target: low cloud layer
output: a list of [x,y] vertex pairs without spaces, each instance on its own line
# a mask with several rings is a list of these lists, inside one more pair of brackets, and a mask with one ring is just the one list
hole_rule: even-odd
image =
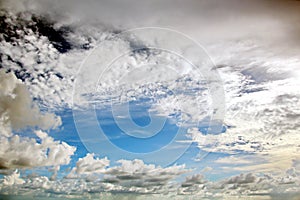
[[[43,176],[32,175],[20,177],[20,175],[16,170],[13,174],[5,176],[1,182],[0,192],[11,193],[18,187],[17,194],[23,194],[24,191],[28,194],[42,195],[45,191],[65,197],[64,196],[80,195],[87,198],[96,198],[110,196],[116,194],[115,198],[121,199],[135,196],[137,198],[162,198],[167,199],[204,198],[215,199],[234,198],[238,196],[239,199],[262,198],[272,199],[279,195],[283,195],[286,197],[295,197],[300,194],[298,189],[300,182],[294,171],[290,170],[283,174],[274,175],[267,173],[263,174],[243,173],[238,175],[216,181],[208,181],[203,174],[197,174],[186,177],[186,179],[180,182],[171,181],[179,175],[188,171],[182,166],[173,166],[166,168],[160,168],[159,166],[147,165],[140,160],[122,161],[120,166],[109,167],[101,172],[97,169],[93,172],[89,171],[93,176],[86,175],[76,179],[68,177],[58,180],[51,180],[47,177]],[[123,192],[128,195],[122,197]],[[110,179],[106,178],[110,175]],[[95,158],[94,160],[100,160]]]
[[153,164],[146,164],[141,160],[136,159],[134,160],[119,160],[117,166],[109,166],[110,162],[107,158],[97,158],[92,154],[87,154],[84,158],[80,158],[77,162],[76,165],[66,177],[66,179],[83,179],[90,182],[98,183],[101,187],[97,189],[110,188],[108,191],[130,192],[137,193],[157,193],[164,192],[168,186],[170,186],[171,181],[183,174],[190,171],[183,165],[176,165],[164,168]]

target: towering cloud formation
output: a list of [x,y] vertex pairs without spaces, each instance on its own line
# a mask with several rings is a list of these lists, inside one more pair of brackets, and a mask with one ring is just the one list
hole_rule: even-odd
[[36,104],[32,100],[26,86],[11,73],[6,73],[2,69],[0,72],[0,144],[0,169],[5,169],[26,168],[42,166],[58,166],[64,164],[68,164],[70,161],[70,156],[74,154],[76,148],[68,145],[64,142],[56,141],[41,130],[35,131],[33,136],[35,135],[39,138],[40,142],[36,139],[27,137],[23,137],[14,133],[14,131],[29,127],[45,129],[55,128],[61,124],[61,119],[53,114],[46,113],[42,113]]
[[[45,114],[41,113],[37,105],[33,103],[29,93],[25,85],[21,81],[17,79],[13,73],[6,73],[3,69],[0,72],[0,114],[1,124],[7,128],[11,127],[11,128],[16,130],[24,128],[28,126],[35,127],[39,127],[43,129],[55,128],[61,124],[61,120],[53,114]],[[1,135],[11,135],[11,133],[7,132],[1,132]]]

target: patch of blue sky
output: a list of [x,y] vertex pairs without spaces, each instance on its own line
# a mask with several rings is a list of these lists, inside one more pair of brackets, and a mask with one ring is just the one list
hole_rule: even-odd
[[[115,145],[127,151],[137,153],[146,153],[154,151],[163,147],[170,143],[175,137],[179,130],[179,127],[172,123],[166,118],[158,116],[152,116],[151,120],[148,114],[149,105],[143,104],[135,104],[132,102],[130,102],[129,107],[131,120],[128,123],[128,118],[119,117],[117,122],[111,109],[103,110],[97,110],[97,113],[99,124],[103,130],[109,140]],[[161,130],[157,131],[147,126],[157,119],[160,121],[166,120],[164,124],[158,124],[162,125]],[[124,131],[120,126],[125,128],[131,132]],[[137,125],[138,126],[131,126],[131,122]],[[131,130],[125,127],[133,128]],[[125,107],[128,105],[124,105]]]
[[[187,168],[192,168],[199,172],[209,165],[216,169],[220,167],[214,162],[217,158],[228,156],[224,154],[205,152],[199,149],[195,143],[188,146],[180,142],[188,139],[186,135],[188,127],[178,127],[172,118],[166,118],[150,112],[151,104],[145,99],[141,101],[137,101],[118,107],[118,109],[124,108],[129,109],[129,113],[132,121],[139,127],[146,127],[158,118],[162,118],[165,122],[158,133],[147,133],[147,127],[144,132],[139,132],[129,135],[122,130],[119,126],[121,124],[126,126],[127,118],[120,115],[114,115],[111,106],[99,109],[83,110],[78,113],[77,117],[73,118],[73,112],[70,108],[55,114],[61,116],[63,125],[60,129],[50,131],[49,135],[53,137],[57,140],[63,141],[77,148],[77,149],[69,165],[61,166],[59,177],[65,176],[71,168],[75,166],[78,159],[85,156],[88,152],[95,153],[96,156],[102,157],[107,156],[111,161],[112,165],[116,164],[116,161],[122,159],[143,159],[143,154],[159,150],[171,143],[175,144],[168,148],[167,154],[158,154],[150,160],[143,160],[146,162],[153,163],[157,165],[164,165],[165,158],[174,156],[174,160],[167,165],[178,164],[185,164]],[[219,124],[213,124],[218,127],[219,132],[208,131],[209,125],[203,122],[199,124],[199,130],[204,134],[217,134],[226,131],[227,127]],[[130,153],[124,155],[107,145],[107,140],[117,148]],[[220,175],[207,172],[209,179],[218,179],[226,173]],[[99,137],[99,127],[102,129],[106,137]],[[150,137],[135,137],[139,134],[143,134]],[[196,161],[197,156],[203,157],[200,161]],[[176,154],[176,151],[182,151],[180,155]],[[51,173],[44,170],[43,174]],[[118,125],[116,122],[116,116],[118,119]],[[78,130],[82,132],[79,135]]]

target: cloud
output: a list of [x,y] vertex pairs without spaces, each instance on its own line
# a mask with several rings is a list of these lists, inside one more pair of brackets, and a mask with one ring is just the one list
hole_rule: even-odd
[[[296,67],[299,60],[285,59],[285,68],[280,67],[283,60],[277,58],[273,55],[269,62],[262,61],[260,65],[254,61],[244,69],[241,63],[235,64],[235,66],[224,66],[219,69],[220,74],[224,79],[224,85],[226,96],[226,113],[224,123],[226,126],[226,132],[218,134],[207,134],[198,128],[190,128],[188,131],[193,141],[197,142],[200,149],[210,152],[221,152],[227,154],[233,154],[232,158],[237,158],[241,163],[240,154],[252,154],[252,159],[261,162],[245,165],[243,170],[272,171],[280,171],[291,167],[293,160],[300,159],[296,152],[299,152],[299,139],[298,135],[300,118],[299,101],[300,94],[297,88],[300,84],[299,79],[299,71]],[[235,167],[231,170],[242,170],[243,167]],[[293,74],[289,73],[287,69],[293,70]],[[261,66],[267,70],[261,72]],[[260,58],[251,58],[255,60]]]
[[6,127],[9,126],[13,129],[17,130],[24,128],[28,126],[35,127],[39,127],[43,129],[47,129],[54,128],[61,125],[61,120],[53,114],[41,113],[37,105],[33,103],[28,90],[27,90],[26,86],[11,73],[7,73],[6,74],[4,70],[0,70],[0,89],[1,93],[0,98],[0,112],[1,124]]
[[252,164],[253,162],[253,161],[249,159],[249,157],[241,155],[240,157],[234,156],[229,156],[220,158],[215,161],[215,163],[224,164]]
[[141,160],[136,159],[134,160],[120,160],[116,163],[120,163],[115,166],[109,166],[110,162],[107,158],[101,158],[103,159],[95,158],[95,154],[87,154],[84,158],[80,158],[77,162],[75,167],[71,170],[71,172],[64,178],[69,179],[79,179],[85,180],[92,183],[99,184],[101,190],[105,187],[107,191],[114,191],[134,193],[159,193],[169,187],[173,180],[183,174],[189,171],[189,170],[185,168],[185,165],[176,165],[164,168],[157,166],[153,164],[146,164]]
[[195,174],[197,175],[193,175],[189,177],[186,177],[186,179],[181,185],[181,187],[188,187],[192,186],[196,184],[203,184],[207,182],[204,177],[204,176],[200,174]]
[[33,133],[39,138],[40,142],[33,138],[23,137],[14,133],[14,131],[30,127],[35,128],[47,129],[54,128],[62,124],[60,118],[52,114],[41,112],[38,107],[32,100],[26,86],[11,73],[6,73],[1,69],[0,74],[0,118],[1,132],[0,139],[1,143],[0,150],[0,168],[4,169],[29,168],[45,166],[58,166],[63,164],[67,164],[70,162],[70,158],[75,152],[76,148],[71,146],[64,142],[56,141],[45,132],[38,130]]
[[[114,1],[101,1],[103,2],[92,1],[88,4],[76,3],[69,1],[54,3],[50,1],[23,1],[17,2],[3,1],[3,7],[12,12],[2,14],[7,17],[8,27],[13,27],[13,32],[20,25],[19,37],[9,37],[14,42],[2,41],[0,47],[5,56],[2,56],[2,64],[5,69],[9,69],[24,79],[30,91],[34,97],[40,99],[48,106],[54,107],[67,105],[71,107],[72,88],[76,74],[81,62],[98,42],[108,39],[113,43],[119,30],[137,26],[136,15],[142,21],[144,26],[155,26],[171,24],[180,31],[185,32],[197,40],[209,41],[210,45],[205,46],[213,59],[219,64],[226,64],[234,56],[234,66],[248,66],[248,64],[241,61],[253,57],[258,58],[257,61],[253,60],[249,63],[257,62],[261,67],[259,62],[265,59],[259,55],[279,50],[273,46],[269,47],[262,45],[254,49],[248,44],[245,50],[241,45],[242,41],[261,44],[263,42],[255,37],[249,37],[249,35],[259,35],[267,41],[279,41],[270,36],[270,32],[279,35],[286,31],[282,26],[287,20],[281,23],[281,19],[275,20],[273,14],[281,13],[284,19],[289,19],[289,14],[293,13],[290,19],[296,19],[297,13],[282,11],[282,7],[287,8],[294,8],[293,4],[275,3],[271,5],[266,1],[256,1],[249,3],[238,3],[234,0],[230,0],[225,3],[200,1],[189,1],[189,3],[174,2],[164,3],[158,2],[151,4],[132,1],[128,4],[124,2]],[[51,37],[34,29],[40,29],[41,24],[31,21],[33,15],[40,21],[46,30],[56,30],[58,37],[62,37],[71,44],[72,48],[67,54],[61,53],[52,44]],[[118,38],[120,54],[133,49],[123,44],[134,44],[126,38]],[[189,23],[179,24],[176,15],[178,6],[188,13],[184,16]],[[82,10],[89,10],[85,13],[92,13],[93,22],[86,15],[81,16]],[[107,76],[107,80],[117,80],[115,71]],[[144,12],[134,12],[135,8],[140,11],[143,4],[147,5]],[[281,55],[290,51],[286,47],[284,52],[276,53]],[[194,103],[192,97],[186,97],[188,102]],[[216,41],[214,37],[221,38],[222,42]],[[109,24],[112,28],[107,28],[103,23]],[[157,9],[162,6],[168,8],[163,10]],[[25,53],[27,56],[26,60],[21,56]],[[173,64],[171,57],[167,62]],[[123,4],[120,11],[118,4]],[[95,23],[98,19],[105,21]],[[191,113],[193,117],[199,113]],[[254,27],[249,29],[249,23]],[[226,48],[226,52],[219,50]],[[197,27],[206,27],[201,30]],[[171,16],[169,17],[157,17],[159,16]],[[122,17],[122,25],[119,24]],[[192,110],[184,107],[184,110]],[[251,50],[252,55],[249,51],[249,45]],[[123,75],[124,71],[118,72]],[[218,62],[221,56],[222,61]],[[207,13],[207,9],[212,10]],[[31,22],[33,26],[28,26]],[[238,18],[234,16],[243,16]],[[60,46],[64,45],[58,42]],[[153,77],[162,77],[154,75]]]
[[173,166],[168,167],[164,168],[150,164],[148,165],[141,160],[134,159],[136,160],[123,160],[117,161],[122,165],[113,167],[107,169],[105,173],[107,176],[104,178],[104,182],[112,182],[112,180],[118,183],[123,186],[132,187],[132,186],[139,187],[143,188],[164,186],[168,184],[170,180],[171,180],[184,173],[188,171],[185,167],[185,165]]
[[[119,166],[109,167],[105,174],[112,177],[108,179],[99,175],[103,172],[97,174],[93,173],[94,179],[82,177],[75,179],[64,178],[59,180],[51,180],[44,176],[29,175],[20,177],[20,173],[16,172],[10,176],[6,176],[0,182],[5,183],[1,185],[0,191],[9,194],[13,192],[14,188],[18,187],[17,193],[21,195],[24,192],[28,194],[39,194],[50,193],[55,196],[55,194],[61,197],[74,197],[78,195],[82,197],[100,197],[103,191],[107,195],[126,193],[126,198],[130,194],[142,197],[136,194],[147,194],[146,197],[157,198],[173,198],[177,199],[186,198],[205,198],[216,199],[233,198],[237,196],[242,199],[256,198],[269,198],[281,195],[285,197],[299,193],[299,187],[300,182],[299,178],[289,171],[283,174],[259,173],[260,174],[248,173],[243,173],[227,178],[215,181],[209,181],[201,174],[196,174],[187,177],[179,184],[171,180],[183,174],[182,166],[174,166],[166,168],[162,168],[152,165],[145,165],[142,161],[135,160],[127,161]],[[173,176],[166,181],[161,181],[165,179],[158,176]],[[155,177],[155,184],[151,180]],[[87,177],[91,174],[87,173]]]
[[[11,2],[6,1],[7,6],[20,11],[31,11],[22,13],[5,13],[8,24],[14,34],[16,27],[21,27],[18,31],[19,37],[9,37],[10,41],[0,40],[1,67],[12,72],[24,81],[32,95],[42,105],[56,109],[71,104],[72,88],[76,73],[82,60],[99,41],[108,40],[105,44],[106,52],[122,53],[142,44],[123,38],[114,37],[122,28],[135,27],[141,24],[170,26],[189,34],[197,40],[203,42],[224,82],[227,111],[225,117],[226,132],[218,134],[206,134],[193,124],[189,131],[191,137],[201,150],[230,154],[230,156],[216,161],[226,170],[269,172],[281,173],[287,169],[297,177],[299,169],[299,104],[299,49],[291,47],[297,43],[298,24],[298,8],[294,2],[283,3],[278,1],[271,4],[266,1],[239,3],[232,1],[223,3],[191,1],[187,3],[174,2],[152,3],[141,9],[144,3],[131,1],[118,6],[120,2],[101,2],[101,7],[95,0],[90,4],[75,4],[69,0],[55,5],[49,1],[39,2],[35,1]],[[149,52],[141,53],[134,52],[120,67],[109,71],[103,79],[99,88],[101,100],[109,99],[111,94],[120,102],[139,98],[146,94],[157,97],[155,110],[161,115],[170,116],[178,114],[184,120],[196,121],[205,118],[209,113],[209,94],[201,82],[193,79],[192,69],[172,57],[162,53]],[[1,72],[0,88],[7,92],[0,95],[1,153],[0,168],[8,169],[67,164],[75,149],[62,142],[56,141],[45,133],[39,131],[35,133],[39,139],[24,138],[14,134],[11,129],[19,129],[29,126],[37,126],[45,130],[60,124],[59,118],[51,114],[42,113],[32,101],[24,85],[10,75]],[[58,193],[70,192],[78,186],[80,192],[102,191],[147,192],[157,192],[160,186],[166,186],[185,170],[174,167],[166,168],[146,164],[139,160],[127,161],[120,161],[120,166],[108,167],[109,161],[105,158],[99,159],[90,154],[80,160],[73,171],[74,174],[87,176],[91,185],[84,180],[74,183],[64,180],[57,185],[46,178],[36,178],[32,183],[26,182],[27,186],[47,188]],[[192,193],[198,190],[207,195],[211,193],[236,194],[267,193],[278,184],[287,185],[282,191],[293,190],[294,178],[282,176],[278,178],[272,176],[258,177],[253,174],[241,174],[217,185],[208,182],[204,184],[204,178],[200,175],[188,178],[182,185],[186,193]],[[158,63],[177,65],[180,73],[175,75],[169,71],[150,67],[140,71],[134,76],[139,77],[146,74],[150,84],[139,85],[126,80],[124,85],[118,87],[117,80],[125,74],[133,70],[137,64]],[[58,46],[43,32],[34,32],[38,25],[47,25],[47,29],[56,31],[73,47],[66,52],[59,51]],[[110,26],[118,26],[112,29],[100,22],[90,26],[79,13],[86,9],[94,17],[95,12]],[[31,17],[35,15],[46,21],[31,27],[26,25],[32,23]],[[15,174],[6,182],[14,184],[19,176]],[[96,178],[96,182],[90,177],[99,172],[105,175]],[[48,21],[38,14],[49,13]],[[98,63],[93,63],[91,74],[98,67]],[[184,24],[178,24],[178,18],[186,19]],[[62,16],[56,13],[71,13],[71,16]],[[169,93],[173,91],[179,91],[177,97]],[[87,84],[88,92],[93,91],[93,87]],[[241,153],[252,154],[247,157],[241,157]],[[37,161],[31,156],[38,152]],[[229,162],[242,165],[232,167]],[[116,45],[116,49],[110,49],[112,44]],[[65,33],[59,32],[65,27]],[[111,55],[107,53],[109,61]]]
[[19,171],[16,171],[14,172],[10,175],[4,176],[3,184],[7,186],[18,185],[25,183],[25,181],[24,180],[20,178],[20,173],[17,172]]
[[238,176],[233,177],[225,181],[224,184],[239,184],[237,185],[245,184],[254,183],[256,181],[256,177],[252,174],[250,173],[248,174],[241,174]]
[[[63,105],[70,105],[69,99],[71,98],[72,80],[76,70],[70,69],[68,65],[68,61],[60,62],[65,58],[62,58],[61,53],[57,50],[53,44],[55,44],[64,49],[64,43],[60,41],[51,41],[51,38],[67,38],[64,34],[66,33],[59,29],[55,32],[56,29],[54,24],[51,20],[44,16],[40,16],[29,12],[17,13],[12,13],[5,10],[0,10],[1,22],[5,28],[5,32],[1,32],[0,46],[1,56],[1,66],[7,71],[11,71],[20,79],[25,83],[33,98],[44,101],[38,103],[48,108],[59,107]],[[26,54],[26,59],[24,58],[23,54]]]
[[192,195],[197,194],[198,198],[202,198],[208,195],[209,192],[208,187],[209,187],[211,183],[207,180],[205,179],[204,175],[200,174],[194,174],[194,175],[186,177],[185,179],[186,180],[182,182],[180,186],[177,190],[177,194],[184,195]]
[[183,195],[188,195],[194,197],[198,197],[214,199],[234,198],[237,196],[242,199],[246,199],[253,198],[255,199],[264,198],[264,197],[268,199],[276,196],[281,195],[285,197],[299,193],[299,188],[297,188],[299,183],[299,179],[286,173],[281,174],[261,173],[257,174],[249,173],[243,173],[228,178],[224,178],[220,180],[216,181],[212,181],[206,180],[204,176],[199,174],[188,177],[186,179],[177,190],[177,193]]
[[272,182],[274,180],[263,177],[258,177],[253,174],[249,173],[247,174],[242,174],[235,176],[229,178],[221,181],[213,187],[218,188],[219,192],[229,195],[244,195],[249,196],[257,194],[257,195],[265,193],[266,194],[270,194],[272,191],[274,186]]
[[80,157],[76,163],[76,167],[73,168],[71,172],[67,177],[70,178],[74,177],[76,174],[81,175],[89,175],[103,173],[105,172],[106,167],[110,165],[110,162],[106,157],[102,159],[97,158],[96,159],[94,154],[88,153],[85,157],[81,158]]
[[26,137],[21,137],[16,135],[9,137],[1,137],[0,158],[1,168],[3,169],[30,168],[46,166],[53,166],[64,165],[69,164],[71,157],[75,152],[76,148],[71,146],[64,142],[56,141],[46,133],[41,131],[36,131],[36,135],[40,138],[41,142],[39,142],[35,139]]
[[5,176],[3,180],[0,180],[0,193],[4,192],[8,193],[12,192],[14,187],[19,187],[18,192],[22,193],[21,188],[28,192],[39,193],[47,192],[64,195],[69,194],[86,194],[90,195],[103,192],[106,194],[118,192],[136,194],[160,194],[164,193],[175,192],[177,187],[174,179],[189,171],[184,165],[176,165],[164,168],[151,164],[146,164],[141,160],[122,160],[118,161],[119,165],[113,166],[108,166],[110,161],[105,158],[101,159],[97,158],[92,154],[87,154],[86,156],[78,160],[76,166],[71,170],[70,174],[62,179],[49,179],[48,177],[36,175],[24,175],[20,179],[20,175],[17,171],[10,175]]
[[[190,0],[184,3],[180,1],[167,1],[161,2],[156,0],[151,3],[133,0],[121,1],[117,0],[111,1],[104,0],[100,1],[89,0],[87,4],[77,1],[65,1],[61,2],[43,1],[29,1],[27,0],[18,2],[4,1],[3,6],[20,11],[34,11],[40,13],[47,13],[57,19],[62,18],[62,13],[68,13],[71,19],[85,22],[99,20],[104,24],[113,25],[123,28],[133,28],[141,26],[153,26],[172,27],[203,39],[208,41],[222,39],[259,36],[268,41],[277,37],[284,35],[295,37],[297,31],[295,25],[299,16],[296,6],[298,2],[294,1],[274,1],[271,3],[265,0],[262,1],[240,2],[236,0],[227,0],[227,2]],[[180,18],[186,18],[186,23],[177,23]]]

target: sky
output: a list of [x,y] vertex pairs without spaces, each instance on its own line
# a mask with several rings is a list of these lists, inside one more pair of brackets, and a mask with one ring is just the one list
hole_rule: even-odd
[[34,0],[8,1],[2,0],[0,7],[0,198],[13,200],[23,198],[54,199],[65,198],[80,199],[160,199],[300,199],[300,139],[299,135],[300,125],[300,60],[299,55],[300,1],[255,1],[220,0],[154,1],[99,1],[89,0],[85,2],[74,0],[53,1],[47,0],[38,1]]

